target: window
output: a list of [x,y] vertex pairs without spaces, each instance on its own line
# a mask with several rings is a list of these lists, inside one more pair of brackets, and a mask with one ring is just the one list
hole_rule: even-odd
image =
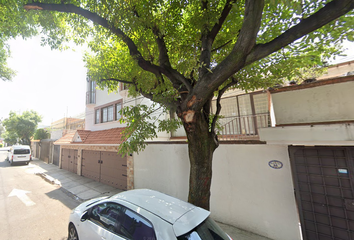
[[113,117],[114,111],[114,107],[112,106],[114,105],[110,106],[106,109],[108,109],[108,121],[113,121],[114,119],[114,115]]
[[96,124],[100,122],[100,111],[98,108],[95,112],[95,122]]
[[121,103],[117,103],[119,104],[116,104],[116,120],[120,120],[121,118],[121,113],[120,112],[122,108],[122,104]]
[[102,122],[107,122],[108,120],[108,114],[107,114],[108,112],[108,108],[106,107],[107,108],[102,108]]
[[201,240],[199,239],[208,240],[229,240],[229,238],[213,220],[209,218],[206,219],[206,220],[190,232],[177,238],[179,240]]
[[117,101],[107,104],[102,106],[95,109],[95,124],[110,122],[117,120],[118,120],[122,117],[121,116],[120,112],[122,108],[122,100]]
[[154,230],[152,224],[146,219],[135,212],[130,210],[123,206],[115,203],[109,202],[99,204],[93,207],[89,211],[89,219],[96,224],[121,237],[128,239],[137,240],[146,239],[155,240],[156,238]]
[[15,149],[14,152],[14,154],[30,154],[30,150],[28,149]]

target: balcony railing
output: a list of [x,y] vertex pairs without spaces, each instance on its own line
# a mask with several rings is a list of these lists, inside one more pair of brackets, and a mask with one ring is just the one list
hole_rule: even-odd
[[86,104],[95,104],[96,102],[96,92],[95,90],[93,91],[87,91],[86,94]]
[[259,140],[258,128],[270,127],[270,118],[269,113],[264,113],[262,114],[251,115],[236,117],[227,117],[220,119],[222,129],[218,135],[219,140]]

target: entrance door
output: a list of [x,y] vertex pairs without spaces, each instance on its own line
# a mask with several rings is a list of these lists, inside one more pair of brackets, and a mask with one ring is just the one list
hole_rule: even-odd
[[77,173],[77,158],[78,152],[77,150],[69,149],[62,149],[62,169],[64,169],[74,173]]
[[74,172],[72,173],[77,173],[77,162],[78,154],[78,150],[72,150],[71,148],[70,152],[69,167],[69,171]]
[[296,199],[299,209],[303,238],[305,240],[347,240],[354,239],[354,193],[353,189],[354,175],[354,147],[289,147],[295,188]]
[[61,168],[67,170],[69,170],[69,166],[70,154],[70,149],[62,149],[62,153],[61,162],[62,160]]

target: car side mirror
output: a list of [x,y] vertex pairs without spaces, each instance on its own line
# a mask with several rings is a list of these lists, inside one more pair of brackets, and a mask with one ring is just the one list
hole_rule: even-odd
[[83,222],[87,220],[88,218],[89,220],[89,215],[87,211],[85,211],[82,215],[80,219],[81,222]]

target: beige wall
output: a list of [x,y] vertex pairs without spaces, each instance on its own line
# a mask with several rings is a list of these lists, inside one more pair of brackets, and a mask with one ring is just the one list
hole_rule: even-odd
[[354,125],[349,123],[344,123],[342,124],[319,125],[293,126],[279,127],[267,128],[263,128],[259,129],[259,135],[261,141],[267,141],[268,144],[300,145],[323,145],[338,146],[354,145]]
[[325,73],[320,77],[317,78],[318,80],[323,79],[337,77],[341,76],[345,76],[350,72],[354,71],[354,61],[350,61],[348,62],[339,64],[329,67]]
[[[233,145],[220,145],[214,154],[213,171],[213,178],[211,190],[211,210],[213,218],[219,221],[245,229],[276,240],[300,240],[299,224],[294,195],[287,146],[275,145]],[[189,174],[189,164],[187,148],[187,144],[150,144],[140,155],[134,154],[134,178],[135,188],[149,188],[164,192],[187,201]],[[281,169],[273,169],[268,166],[270,160],[281,160],[285,166]]]
[[277,125],[286,124],[307,123],[322,122],[339,121],[354,120],[354,81],[350,81],[348,82],[338,83],[297,90],[276,93],[272,93],[272,98]]

